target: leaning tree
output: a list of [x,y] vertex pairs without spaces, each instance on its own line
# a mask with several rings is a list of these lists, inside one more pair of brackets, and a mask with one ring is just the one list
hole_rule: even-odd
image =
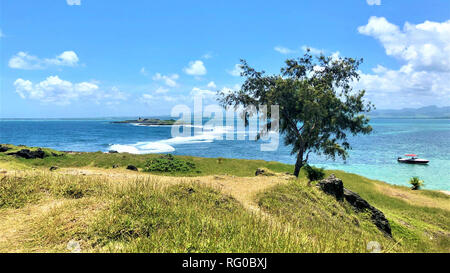
[[[301,167],[308,162],[309,153],[323,154],[334,160],[338,156],[345,160],[351,147],[348,141],[348,135],[367,134],[371,132],[372,128],[366,115],[374,106],[364,99],[365,90],[353,90],[354,82],[359,80],[358,68],[363,59],[358,60],[333,56],[312,56],[309,51],[301,58],[287,60],[279,75],[266,75],[264,71],[258,71],[248,65],[245,60],[241,60],[241,76],[246,79],[240,90],[229,93],[219,92],[219,101],[224,108],[235,107],[248,108],[253,105],[259,111],[261,105],[279,105],[279,128],[284,137],[285,144],[293,147],[291,153],[297,157],[295,166],[294,175],[298,177]],[[266,123],[270,129],[271,112],[268,106]],[[247,124],[250,113],[244,117]]]

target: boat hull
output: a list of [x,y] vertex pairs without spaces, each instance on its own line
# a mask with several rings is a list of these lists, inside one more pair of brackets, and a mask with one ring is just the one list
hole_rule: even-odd
[[429,162],[429,160],[421,159],[400,159],[402,158],[398,159],[399,164],[400,163],[413,164],[428,164]]

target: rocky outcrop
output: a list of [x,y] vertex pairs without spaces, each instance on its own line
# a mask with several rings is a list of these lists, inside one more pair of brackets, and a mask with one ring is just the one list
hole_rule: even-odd
[[341,179],[337,178],[333,173],[331,176],[321,181],[316,185],[326,193],[335,196],[337,200],[341,200],[345,199],[357,212],[362,212],[367,211],[371,213],[371,220],[377,227],[379,229],[388,235],[392,237],[390,225],[383,212],[372,206],[365,200],[357,194],[343,187],[343,183]]
[[371,212],[371,219],[374,224],[382,231],[392,237],[390,225],[383,212],[372,206],[365,200],[357,194],[349,190],[344,188],[344,197],[346,201],[350,203],[354,209],[360,212],[367,211]]
[[127,168],[127,170],[136,171],[138,171],[138,168],[136,166],[132,165],[128,165]]
[[0,145],[0,152],[5,152],[11,149],[12,148],[10,148],[6,146]]
[[28,149],[23,149],[17,152],[13,153],[9,153],[8,155],[15,155],[15,156],[27,159],[34,159],[39,158],[41,159],[47,156],[45,152],[39,148],[38,150],[32,151]]
[[331,176],[318,182],[317,186],[321,189],[326,193],[335,196],[337,200],[342,200],[344,196],[344,189],[342,180],[336,178],[334,174],[331,175]]

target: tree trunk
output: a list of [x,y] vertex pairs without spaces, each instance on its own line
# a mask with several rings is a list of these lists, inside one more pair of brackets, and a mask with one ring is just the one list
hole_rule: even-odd
[[296,162],[295,166],[294,175],[298,178],[300,171],[303,165],[303,157],[304,151],[302,150],[301,149],[298,153]]

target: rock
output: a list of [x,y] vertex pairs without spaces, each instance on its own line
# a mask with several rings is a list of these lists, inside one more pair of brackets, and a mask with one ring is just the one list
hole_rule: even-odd
[[110,154],[119,153],[119,152],[114,150],[110,150],[109,152]]
[[6,146],[0,145],[0,152],[5,152],[11,149],[12,148],[10,148]]
[[335,196],[337,200],[341,200],[345,199],[357,212],[361,212],[368,211],[371,213],[371,220],[377,227],[379,229],[388,235],[392,237],[390,225],[383,212],[372,206],[365,200],[357,194],[343,187],[342,180],[336,177],[332,174],[327,178],[320,181],[320,182],[316,185],[326,193]]
[[138,171],[138,168],[133,165],[128,165],[127,168],[127,170]]
[[337,200],[342,200],[344,195],[344,189],[342,180],[338,178],[337,179],[333,173],[331,176],[318,182],[317,186],[321,189],[326,193],[335,196]]
[[41,159],[47,156],[44,151],[43,152],[40,148],[35,151],[31,151],[28,149],[23,149],[15,153],[10,153],[7,155],[15,155],[15,156],[27,159],[32,159],[41,158]]
[[73,253],[80,253],[81,251],[81,246],[79,242],[74,240],[70,240],[72,241],[69,241],[66,248]]
[[391,229],[390,225],[383,212],[372,206],[365,200],[355,193],[349,190],[344,188],[344,196],[345,200],[351,204],[358,212],[369,211],[371,212],[371,219],[374,224],[382,231],[392,237]]
[[255,176],[261,176],[259,175],[266,176],[273,176],[276,174],[271,171],[265,168],[258,168],[255,173]]
[[49,170],[51,171],[54,171],[60,168],[57,166],[53,166],[52,167],[51,166]]
[[120,165],[115,164],[111,167],[115,169],[120,167],[118,166]]

